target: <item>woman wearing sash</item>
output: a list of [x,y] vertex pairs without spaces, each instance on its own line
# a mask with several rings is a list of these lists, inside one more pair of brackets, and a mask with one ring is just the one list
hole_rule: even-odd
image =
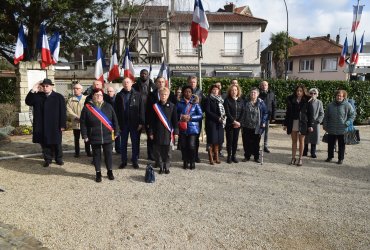
[[223,104],[223,100],[220,94],[220,88],[215,84],[210,87],[209,91],[209,95],[205,102],[206,125],[207,143],[209,146],[208,152],[210,165],[212,165],[215,163],[220,164],[219,155],[220,146],[224,141],[224,129],[226,122],[226,117],[225,110]]
[[178,133],[177,118],[177,114],[175,105],[169,99],[170,91],[167,87],[163,87],[158,90],[160,100],[156,103],[152,103],[152,112],[150,112],[150,116],[148,127],[148,131],[149,137],[153,144],[153,151],[156,165],[160,167],[159,174],[163,173],[168,174],[170,173],[171,148],[174,142],[174,135]]
[[199,98],[193,94],[193,90],[191,86],[185,86],[182,90],[183,97],[177,104],[177,112],[179,120],[179,124],[185,124],[185,126],[179,126],[179,140],[182,156],[183,164],[183,168],[186,169],[189,167],[191,169],[195,169],[196,147],[196,140],[197,136],[200,132],[199,123],[202,119],[202,112],[201,108],[199,104]]
[[101,148],[103,148],[104,158],[107,171],[108,180],[114,180],[112,169],[112,143],[117,136],[119,131],[118,122],[113,107],[108,103],[104,102],[103,97],[104,93],[102,89],[95,89],[92,100],[86,104],[82,110],[80,119],[81,129],[81,133],[84,140],[92,145],[93,161],[96,172],[96,182],[102,182],[101,167]]

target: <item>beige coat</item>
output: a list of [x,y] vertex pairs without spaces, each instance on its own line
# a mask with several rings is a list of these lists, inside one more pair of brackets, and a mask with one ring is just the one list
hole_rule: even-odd
[[68,99],[67,106],[67,113],[68,117],[72,122],[72,129],[80,129],[80,121],[79,121],[82,109],[83,109],[86,96],[82,95],[82,96],[79,102],[76,96],[74,96]]

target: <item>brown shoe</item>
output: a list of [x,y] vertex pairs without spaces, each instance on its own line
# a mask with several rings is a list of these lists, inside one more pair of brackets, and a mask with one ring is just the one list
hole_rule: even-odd
[[210,145],[208,149],[208,153],[210,165],[214,165],[214,158],[213,160],[214,149],[213,145]]
[[214,149],[214,159],[217,164],[220,164],[221,163],[219,157],[219,146],[218,144],[214,144],[213,151]]

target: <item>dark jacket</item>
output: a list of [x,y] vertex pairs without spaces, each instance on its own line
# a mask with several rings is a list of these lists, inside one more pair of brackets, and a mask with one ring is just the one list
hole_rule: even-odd
[[210,97],[208,97],[205,101],[205,113],[206,117],[205,122],[205,126],[207,137],[207,143],[210,144],[222,144],[224,140],[224,130],[222,121],[218,120],[221,118],[221,113],[218,104],[218,102]]
[[180,115],[183,114],[187,114],[187,111],[190,104],[192,105],[189,114],[191,118],[191,119],[187,124],[187,130],[185,131],[180,131],[181,134],[187,134],[185,135],[195,134],[199,134],[200,132],[199,122],[203,119],[202,110],[199,104],[198,98],[196,97],[197,98],[192,98],[192,100],[188,103],[187,104],[183,98],[178,102],[177,103],[177,115],[178,119],[180,119]]
[[[140,125],[145,126],[145,107],[140,94],[133,89],[129,92],[123,89],[116,95],[114,109],[116,113],[119,125],[121,129],[128,126],[131,128],[136,129]],[[124,106],[124,97],[129,94],[128,108]],[[127,117],[125,113],[127,110]]]
[[312,107],[308,102],[308,97],[303,97],[300,103],[297,103],[296,96],[292,95],[287,97],[287,105],[286,114],[284,122],[284,126],[288,127],[287,128],[287,134],[291,134],[293,126],[293,112],[297,109],[299,113],[299,131],[302,135],[306,135],[309,127],[313,127],[313,122]]
[[[263,125],[267,126],[266,125],[266,123],[268,119],[268,113],[267,108],[262,99],[258,98],[257,101],[258,108],[259,112],[259,127],[258,125],[255,129],[255,134],[261,134],[264,132],[265,128]],[[246,101],[245,99],[243,115],[241,122],[242,127],[246,127],[248,116],[250,113],[247,109],[247,104],[248,106],[249,99],[247,99]]]
[[60,94],[52,91],[48,98],[45,93],[41,92],[35,93],[29,92],[27,95],[25,100],[26,104],[33,107],[33,142],[36,143],[51,145],[50,144],[62,144],[62,133],[61,128],[66,128],[66,122],[67,118],[66,113],[66,103],[64,97]]
[[[147,126],[149,126],[152,112],[154,112],[153,108],[153,104],[158,103],[159,101],[158,89],[155,89],[154,91],[150,93],[147,100],[146,109],[145,114],[146,112],[145,119]],[[168,100],[176,106],[177,100],[176,96],[170,90],[170,93],[168,99]]]
[[[159,145],[170,145],[171,139],[171,134],[168,130],[163,124],[159,118],[156,112],[152,108],[153,112],[152,111],[150,115],[150,122],[148,130],[148,134],[154,136],[154,144]],[[174,134],[178,134],[178,123],[176,105],[169,101],[168,100],[166,104],[164,104],[158,103],[160,107],[167,119],[167,120],[174,131]]]
[[244,102],[242,98],[237,98],[237,100],[232,99],[234,98],[229,97],[227,99],[226,97],[224,104],[226,116],[227,117],[226,122],[226,128],[231,128],[233,127],[233,123],[234,121],[241,122],[242,117],[244,112]]
[[[88,138],[91,144],[103,144],[112,143],[113,140],[112,135],[112,131],[109,130],[85,105],[82,110],[80,120],[81,134],[84,139]],[[109,103],[104,102],[102,105],[100,110],[104,113],[107,118],[112,122],[115,134],[118,135],[119,128],[117,118],[113,108]],[[92,102],[88,103],[93,106]]]
[[136,92],[140,93],[142,100],[144,104],[144,107],[146,107],[147,99],[148,98],[150,93],[154,91],[156,88],[156,87],[153,81],[149,78],[148,79],[146,82],[142,82],[142,81],[139,77],[136,82],[132,86],[132,87]]
[[345,132],[347,127],[351,125],[354,121],[356,116],[355,111],[350,103],[346,100],[340,102],[334,101],[328,104],[324,117],[323,123],[323,127],[329,134],[334,135],[343,135]]
[[197,96],[198,97],[198,101],[200,106],[203,111],[204,111],[205,107],[205,102],[207,97],[203,94],[203,91],[199,88],[197,88],[193,90],[193,95]]
[[268,120],[275,119],[275,114],[277,105],[277,101],[274,92],[270,90],[267,91],[269,92],[266,92],[260,91],[259,98],[263,100],[267,108],[268,112]]

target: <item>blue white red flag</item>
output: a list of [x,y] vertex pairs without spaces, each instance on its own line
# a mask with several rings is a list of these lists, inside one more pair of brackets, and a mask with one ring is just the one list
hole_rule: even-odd
[[100,46],[98,46],[97,55],[97,60],[95,66],[95,79],[101,81],[104,85],[104,81],[103,62],[104,58],[102,50]]
[[359,25],[363,9],[364,5],[359,5],[357,6],[353,6],[353,19],[351,32],[352,32],[356,31]]
[[201,0],[195,0],[194,7],[194,11],[193,16],[190,33],[193,46],[193,47],[197,47],[199,42],[203,45],[206,40],[208,35],[209,25],[207,19]]
[[351,56],[351,63],[356,64],[356,62],[358,55],[357,45],[356,36],[354,37],[353,48]]
[[59,59],[60,45],[60,36],[59,32],[54,32],[54,33],[50,39],[49,40],[49,45],[52,56],[53,62],[53,64],[55,64],[57,63]]
[[132,61],[131,60],[130,54],[129,52],[129,48],[126,48],[125,52],[125,56],[123,61],[123,65],[122,66],[124,70],[124,77],[128,77],[132,79],[132,81],[135,81],[135,73]]
[[112,55],[111,57],[109,70],[108,77],[108,81],[112,81],[119,78],[120,77],[118,61],[117,56],[117,52],[114,44],[112,50]]
[[347,37],[346,37],[342,50],[340,58],[338,64],[341,67],[343,67],[345,64],[346,57],[348,52],[348,44]]
[[[356,48],[356,53],[352,55],[352,63],[357,64],[358,62],[359,57],[359,53],[362,53],[363,49],[363,45],[364,33],[361,38],[360,43],[357,49]],[[356,46],[356,43],[353,45]]]
[[44,69],[50,65],[53,64],[53,60],[51,55],[51,51],[50,51],[48,39],[46,34],[45,27],[42,23],[40,27],[41,43],[41,68]]
[[14,64],[17,64],[24,59],[24,49],[27,48],[27,42],[25,37],[23,25],[21,24],[19,28],[18,36],[15,50],[14,59]]
[[170,88],[169,87],[169,69],[167,63],[166,65],[164,61],[163,61],[160,68],[157,78],[159,77],[163,77],[165,79],[166,83],[166,87]]

